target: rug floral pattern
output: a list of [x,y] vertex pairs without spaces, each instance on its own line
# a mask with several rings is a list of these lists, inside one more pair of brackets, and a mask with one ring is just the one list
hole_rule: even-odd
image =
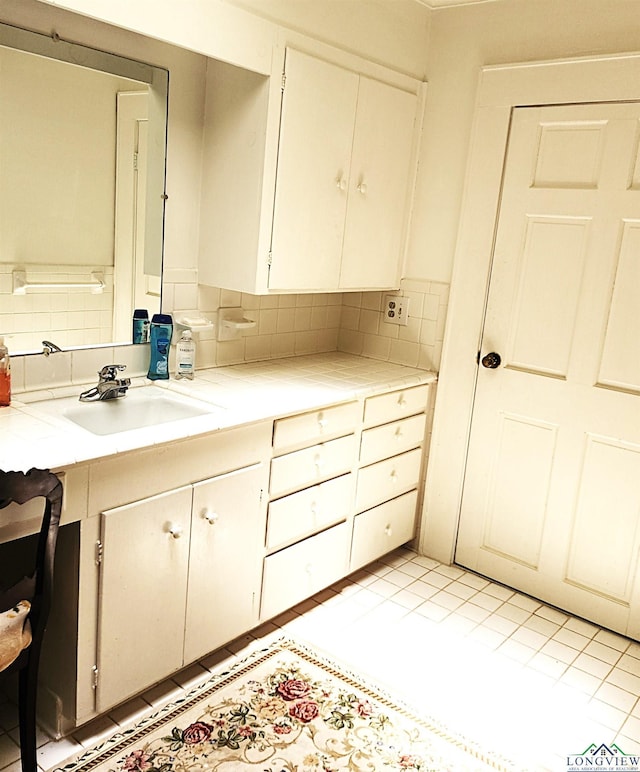
[[292,642],[281,642],[254,655],[249,661],[199,688],[196,693],[114,737],[59,768],[57,772],[227,772],[242,770],[261,772],[338,772],[342,770],[426,772],[430,770],[464,772],[507,768],[463,740],[417,718],[379,690]]

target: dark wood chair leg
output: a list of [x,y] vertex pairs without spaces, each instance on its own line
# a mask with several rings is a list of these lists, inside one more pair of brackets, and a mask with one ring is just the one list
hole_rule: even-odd
[[36,747],[36,704],[37,682],[37,662],[31,661],[19,674],[19,717],[22,772],[37,772]]

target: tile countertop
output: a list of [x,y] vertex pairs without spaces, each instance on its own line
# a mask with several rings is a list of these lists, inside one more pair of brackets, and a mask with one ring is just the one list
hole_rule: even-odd
[[[397,388],[436,381],[436,373],[378,360],[337,352],[332,352],[227,366],[197,371],[193,381],[172,379],[153,384],[171,391],[224,409],[213,409],[210,414],[102,436],[91,433],[55,412],[58,398],[76,398],[86,385],[78,385],[49,392],[45,391],[16,395],[10,407],[0,408],[0,470],[26,471],[32,467],[57,469],[127,451],[267,419],[272,419]],[[132,378],[132,388],[151,383],[144,378]]]

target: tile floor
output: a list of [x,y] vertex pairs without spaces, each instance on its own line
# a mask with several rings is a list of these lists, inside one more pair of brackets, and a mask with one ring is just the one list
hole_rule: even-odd
[[[289,635],[366,674],[416,706],[461,733],[515,760],[517,768],[566,772],[566,755],[582,753],[591,743],[617,743],[624,753],[640,753],[640,643],[634,642],[454,566],[446,566],[401,548],[233,643],[68,738],[55,742],[42,733],[38,764],[46,770],[74,752],[141,715],[151,705],[158,705],[176,696],[226,659],[240,656],[267,637]],[[19,762],[15,708],[8,699],[0,697],[0,770],[18,772]]]

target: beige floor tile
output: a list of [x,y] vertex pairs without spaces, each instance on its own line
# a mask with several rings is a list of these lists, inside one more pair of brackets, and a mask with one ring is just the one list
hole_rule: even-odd
[[544,635],[548,638],[553,637],[560,628],[557,624],[541,617],[534,613],[523,623],[523,627],[531,629]]
[[620,658],[622,656],[620,651],[595,641],[591,641],[584,650],[585,653],[602,660],[612,665],[616,663]]
[[612,684],[604,682],[600,687],[595,694],[596,698],[601,700],[628,713],[631,710],[637,701],[637,696],[630,693]]
[[615,685],[629,692],[637,697],[640,697],[640,677],[632,674],[618,667],[612,669],[606,677],[606,681]]
[[570,617],[554,608],[542,605],[543,606],[536,610],[535,614],[545,619],[560,625],[564,625],[569,618]]
[[487,594],[485,590],[484,590],[469,598],[470,602],[487,610],[493,612],[503,604],[502,600],[491,595]]
[[485,588],[490,584],[489,580],[485,579],[484,578],[468,572],[465,572],[457,581],[467,585],[479,591]]
[[476,622],[478,624],[485,620],[491,613],[491,612],[471,603],[465,603],[456,609],[456,614]]
[[620,729],[626,720],[627,716],[626,712],[597,699],[593,699],[588,703],[587,710],[587,715],[592,719],[612,730],[617,733]]
[[485,593],[501,600],[504,602],[508,600],[512,596],[515,594],[514,591],[507,588],[501,585],[491,583],[482,591]]
[[500,616],[504,617],[520,625],[524,623],[532,613],[529,611],[514,605],[510,602],[506,602],[497,609],[495,613]]
[[434,571],[430,571],[430,572],[424,575],[421,580],[425,583],[431,585],[440,589],[442,589],[448,585],[454,580],[440,573]]
[[414,581],[413,577],[396,569],[395,569],[384,576],[384,580],[399,588],[403,588],[410,584]]
[[545,644],[542,649],[542,652],[550,656],[568,664],[572,663],[576,658],[578,656],[579,652],[571,647],[552,639]]
[[640,677],[640,661],[627,653],[625,653],[616,664],[616,667]]
[[568,629],[592,639],[600,629],[591,623],[578,618],[567,616],[564,626]]
[[594,637],[594,641],[622,652],[626,651],[629,647],[630,641],[622,636],[607,630],[599,630]]
[[559,682],[592,696],[597,692],[601,685],[601,680],[595,676],[587,673],[574,667],[569,667],[561,677]]
[[529,667],[534,668],[534,669],[558,680],[569,666],[565,663],[560,661],[538,651],[533,658],[528,663]]
[[464,600],[456,596],[449,593],[447,587],[447,591],[442,591],[436,594],[430,599],[432,603],[441,606],[451,611],[453,611],[460,607],[464,602]]
[[512,639],[537,651],[545,645],[548,640],[547,636],[530,629],[522,626],[513,633],[511,637]]
[[589,643],[591,639],[569,629],[566,626],[559,629],[553,636],[554,639],[571,647],[581,652]]
[[506,636],[510,636],[519,627],[518,623],[503,616],[494,613],[483,622],[483,626],[497,631]]
[[611,670],[611,665],[603,661],[589,655],[583,652],[581,652],[573,662],[573,666],[574,666],[603,680]]

